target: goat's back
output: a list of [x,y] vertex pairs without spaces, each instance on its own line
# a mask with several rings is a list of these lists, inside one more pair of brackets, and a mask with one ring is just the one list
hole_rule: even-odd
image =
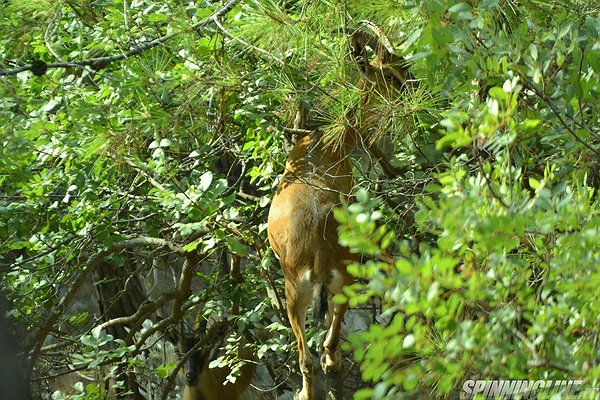
[[339,155],[324,150],[318,138],[307,136],[299,140],[291,152],[286,167],[285,173],[271,204],[268,220],[268,234],[271,245],[280,260],[285,273],[289,276],[297,276],[308,270],[313,270],[321,281],[328,281],[332,268],[342,268],[341,261],[350,258],[348,250],[338,244],[337,223],[334,218],[332,209],[347,201],[352,185],[351,166],[346,156],[339,160]]

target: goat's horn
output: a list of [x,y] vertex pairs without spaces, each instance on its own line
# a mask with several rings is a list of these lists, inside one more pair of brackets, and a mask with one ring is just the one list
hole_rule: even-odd
[[396,51],[387,37],[379,27],[373,23],[367,20],[360,20],[359,23],[363,26],[368,28],[376,35],[379,40],[372,38],[368,41],[369,46],[373,47],[373,50],[376,51],[376,48],[372,46],[372,41],[375,41],[375,46],[378,44],[382,45],[388,52],[393,54]]

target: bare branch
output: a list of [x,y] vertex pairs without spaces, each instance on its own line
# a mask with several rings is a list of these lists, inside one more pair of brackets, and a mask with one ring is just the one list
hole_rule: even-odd
[[214,343],[218,342],[218,338],[224,337],[228,330],[229,326],[227,320],[221,320],[210,326],[205,336],[183,355],[177,365],[170,374],[166,383],[165,388],[161,396],[161,400],[167,399],[169,393],[174,384],[178,372],[193,354],[202,349],[207,349]]
[[100,251],[89,260],[63,297],[53,309],[43,324],[37,329],[32,331],[27,340],[30,344],[26,347],[32,347],[30,354],[30,362],[28,370],[28,375],[30,375],[33,365],[39,354],[46,337],[74,299],[79,289],[89,278],[92,273],[107,256],[118,251],[133,247],[142,247],[147,246],[159,248],[167,248],[176,253],[181,255],[186,254],[182,249],[171,242],[165,239],[150,237],[136,237],[118,242],[106,249]]
[[97,326],[101,329],[105,329],[109,327],[120,325],[132,325],[148,317],[170,301],[176,299],[179,295],[179,291],[171,291],[173,292],[164,293],[153,302],[144,302],[134,314],[130,315],[111,319]]

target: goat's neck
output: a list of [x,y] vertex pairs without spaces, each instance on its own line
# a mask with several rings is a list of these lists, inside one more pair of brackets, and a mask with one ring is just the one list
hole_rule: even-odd
[[298,181],[308,183],[313,187],[344,194],[349,194],[353,185],[352,171],[349,156],[357,145],[356,130],[352,130],[344,135],[342,142],[336,145],[324,143],[323,135],[315,134],[303,137],[298,141],[289,155],[283,179],[289,182]]

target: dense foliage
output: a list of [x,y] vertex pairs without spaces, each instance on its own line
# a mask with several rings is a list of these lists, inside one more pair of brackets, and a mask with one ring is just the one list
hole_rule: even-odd
[[[283,378],[294,342],[282,312],[271,304],[281,302],[282,278],[266,242],[266,213],[291,141],[300,134],[321,129],[334,139],[346,122],[345,115],[358,103],[360,70],[348,55],[348,34],[368,21],[379,27],[409,64],[415,80],[396,100],[379,106],[377,137],[383,140],[388,168],[382,168],[366,148],[355,153],[356,203],[336,211],[342,243],[365,255],[363,264],[349,267],[358,280],[337,299],[356,307],[370,302],[375,295],[383,300],[382,323],[348,337],[344,350],[359,363],[364,382],[355,399],[453,398],[465,379],[581,379],[590,387],[600,386],[600,246],[600,217],[597,192],[600,181],[600,7],[588,1],[487,0],[479,1],[261,1],[199,2],[10,0],[3,2],[0,30],[0,261],[3,293],[12,301],[11,318],[21,326],[31,376],[39,393],[50,375],[74,369],[92,371],[100,382],[133,370],[142,389],[121,381],[127,392],[177,398],[172,380],[179,366],[168,337],[199,308],[207,315],[227,310],[237,332],[260,329],[275,332],[256,344],[257,353],[273,367],[275,381]],[[218,264],[224,253],[243,260],[243,282],[188,268],[201,262]],[[95,290],[103,303],[96,312],[74,308],[75,299],[88,297]],[[81,399],[102,398],[105,384],[79,385]],[[158,271],[171,271],[172,286],[151,281]],[[124,297],[134,304],[131,310],[121,304],[121,314],[109,312]],[[114,287],[116,295],[107,299],[107,287]]]

